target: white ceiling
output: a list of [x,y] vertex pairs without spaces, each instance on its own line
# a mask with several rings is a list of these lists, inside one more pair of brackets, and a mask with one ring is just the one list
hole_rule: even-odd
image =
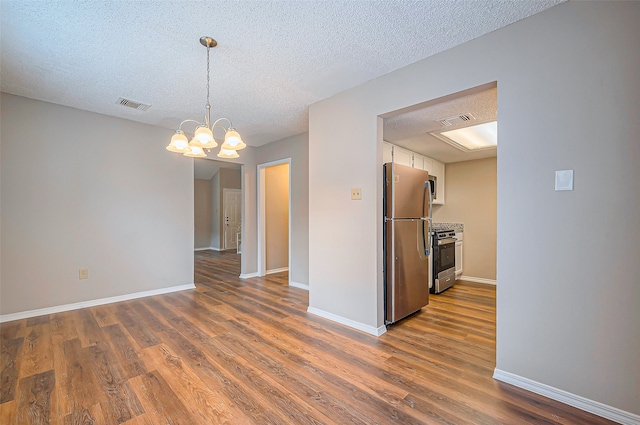
[[[565,0],[302,1],[151,1],[87,0],[43,1],[1,0],[1,90],[9,93],[173,129],[185,118],[202,120],[206,98],[206,50],[198,41],[202,35],[212,36],[219,46],[212,50],[211,78],[212,119],[223,116],[232,120],[248,145],[258,146],[308,130],[307,113],[310,104],[539,12]],[[143,112],[116,104],[119,97],[153,105]]]
[[[480,88],[474,88],[461,93],[457,93],[419,105],[414,105],[397,114],[384,119],[383,140],[435,159],[444,163],[448,163],[493,157],[497,155],[497,148],[469,152],[465,152],[429,134],[461,128],[497,120],[497,88],[493,83]],[[450,117],[469,113],[475,118],[471,121],[462,121],[445,128],[438,120]]]

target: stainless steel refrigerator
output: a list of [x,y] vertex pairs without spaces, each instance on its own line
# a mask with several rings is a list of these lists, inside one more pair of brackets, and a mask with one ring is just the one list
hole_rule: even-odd
[[431,222],[432,200],[428,172],[394,163],[385,163],[384,168],[385,183],[384,188],[384,236],[385,258],[384,274],[385,280],[385,322],[390,325],[419,310],[429,303],[429,257],[431,250]]

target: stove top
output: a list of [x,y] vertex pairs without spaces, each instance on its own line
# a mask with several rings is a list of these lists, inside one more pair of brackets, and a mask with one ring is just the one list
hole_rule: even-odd
[[432,233],[435,239],[442,239],[455,238],[455,230],[437,230],[433,232]]

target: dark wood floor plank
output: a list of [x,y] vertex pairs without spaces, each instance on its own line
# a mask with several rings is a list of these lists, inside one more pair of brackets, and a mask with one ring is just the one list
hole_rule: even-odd
[[18,424],[35,424],[49,425],[50,421],[51,410],[50,397],[55,385],[55,373],[52,369],[48,371],[33,375],[20,379],[15,421]]
[[104,340],[104,336],[101,331],[100,327],[90,309],[81,309],[76,311],[75,320],[76,328],[82,347],[88,347]]
[[146,348],[155,345],[160,344],[161,340],[149,329],[145,326],[141,326],[139,318],[135,314],[131,307],[125,303],[119,303],[116,307],[116,315],[124,327],[133,338],[138,345],[142,348]]
[[102,342],[84,349],[89,360],[89,364],[100,389],[108,401],[101,403],[101,409],[107,423],[115,423],[119,424],[143,413],[144,411],[136,395],[131,389],[124,369],[118,361],[108,344],[104,342]]
[[0,344],[13,340],[22,336],[18,334],[26,325],[26,320],[19,320],[15,321],[0,323]]
[[139,357],[137,352],[133,345],[118,323],[101,328],[108,338],[108,341],[116,354],[120,363],[125,371],[128,378],[132,378],[139,375],[146,373],[147,369],[144,363]]
[[[64,362],[64,366],[58,366],[57,370],[61,372],[61,377],[58,381],[59,391],[60,414],[64,417],[75,412],[81,411],[101,402],[107,400],[91,370],[91,364],[85,352],[82,347],[79,338],[62,342],[62,346],[60,362]],[[60,384],[60,380],[65,381]]]
[[15,398],[16,387],[18,379],[21,356],[19,355],[24,339],[22,338],[19,338],[10,340],[5,343],[3,342],[0,348],[0,404],[14,400]]

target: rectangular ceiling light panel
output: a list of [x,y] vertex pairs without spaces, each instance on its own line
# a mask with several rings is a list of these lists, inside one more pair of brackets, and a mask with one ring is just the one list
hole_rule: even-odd
[[466,152],[471,151],[475,151],[494,148],[497,146],[497,121],[485,123],[464,128],[437,133],[431,133],[432,135],[461,150]]

